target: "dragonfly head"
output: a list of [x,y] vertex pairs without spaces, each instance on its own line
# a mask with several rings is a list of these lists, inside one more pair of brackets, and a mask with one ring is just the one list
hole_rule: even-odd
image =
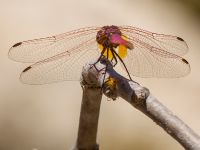
[[125,46],[129,49],[133,49],[133,44],[127,40],[126,36],[122,35],[122,34],[120,30],[117,26],[111,25],[113,26],[105,26],[101,28],[102,29],[98,31],[96,38],[97,42],[104,47],[109,48],[113,47],[115,48],[120,45],[124,45]]

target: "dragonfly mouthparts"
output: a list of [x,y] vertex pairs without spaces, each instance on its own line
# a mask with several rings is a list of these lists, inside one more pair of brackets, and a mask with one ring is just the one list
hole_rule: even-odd
[[127,40],[126,41],[126,37],[122,35],[116,34],[112,34],[110,37],[110,41],[113,43],[121,45],[123,45],[129,49],[133,50],[131,49],[133,49],[133,44]]

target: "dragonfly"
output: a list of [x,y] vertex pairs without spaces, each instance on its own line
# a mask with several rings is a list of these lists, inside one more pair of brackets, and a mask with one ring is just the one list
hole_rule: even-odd
[[102,57],[106,57],[114,66],[119,62],[126,71],[131,80],[131,76],[141,77],[176,78],[185,76],[190,73],[190,66],[187,60],[182,57],[188,52],[188,47],[185,41],[181,38],[177,36],[160,34],[152,32],[131,26],[121,26],[109,25],[111,26],[93,27],[87,27],[74,30],[61,34],[44,38],[34,39],[16,43],[9,49],[8,57],[15,61],[25,63],[33,63],[22,71],[20,78],[21,82],[27,84],[44,84],[67,80],[71,81],[75,80],[79,80],[83,65],[91,60],[96,59],[97,63]]

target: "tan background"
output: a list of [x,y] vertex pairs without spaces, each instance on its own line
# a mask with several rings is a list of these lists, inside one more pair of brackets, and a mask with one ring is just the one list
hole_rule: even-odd
[[[154,95],[165,105],[188,124],[194,131],[200,134],[200,73],[199,69],[200,65],[200,13],[199,8],[196,3],[179,0],[175,1],[171,0],[167,1],[161,0],[101,0],[96,1],[92,0],[86,0],[82,1],[74,0],[70,1],[66,0],[0,0],[0,150],[66,150],[71,148],[74,144],[76,139],[82,91],[79,82],[63,82],[55,84],[36,86],[30,86],[21,84],[18,79],[19,73],[29,64],[22,64],[11,61],[7,57],[8,49],[15,43],[24,40],[47,36],[65,32],[74,29],[87,26],[98,25],[131,25],[149,30],[154,32],[177,35],[185,39],[190,47],[190,52],[184,57],[191,63],[192,72],[187,77],[176,79],[148,79],[134,78],[136,81],[149,88]],[[118,150],[126,149],[147,150],[182,150],[183,148],[151,120],[125,102],[121,98],[114,102],[108,101],[104,97],[102,102],[98,133],[98,140],[101,150],[109,150],[113,149]]]

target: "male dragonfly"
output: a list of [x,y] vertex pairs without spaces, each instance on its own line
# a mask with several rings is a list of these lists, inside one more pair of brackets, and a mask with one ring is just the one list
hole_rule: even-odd
[[106,57],[114,66],[119,62],[121,63],[123,68],[127,71],[129,77],[131,80],[131,75],[141,77],[155,77],[168,78],[181,77],[187,75],[190,71],[190,66],[187,60],[181,57],[188,52],[188,47],[185,41],[181,38],[176,36],[153,33],[142,29],[130,26],[118,26],[110,25],[112,26],[94,27],[90,27],[82,28],[57,35],[49,37],[25,41],[14,44],[10,49],[8,54],[10,58],[16,61],[26,63],[33,63],[33,64],[24,69],[20,75],[20,79],[23,83],[30,84],[43,84],[67,80],[79,80],[83,65],[91,60],[95,59],[99,61],[101,57]]

